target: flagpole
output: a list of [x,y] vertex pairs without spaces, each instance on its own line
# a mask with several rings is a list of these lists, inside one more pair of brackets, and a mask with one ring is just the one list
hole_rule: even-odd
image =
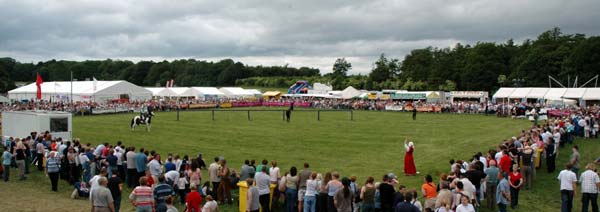
[[71,77],[71,81],[70,85],[71,83],[70,90],[70,95],[71,109],[71,113],[75,112],[74,111],[73,98],[73,71],[70,72]]

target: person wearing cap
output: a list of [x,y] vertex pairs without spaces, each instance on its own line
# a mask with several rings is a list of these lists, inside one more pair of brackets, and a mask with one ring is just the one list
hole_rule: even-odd
[[406,138],[404,142],[404,144],[406,152],[404,160],[404,174],[408,176],[414,176],[416,173],[416,166],[415,166],[413,154],[414,150],[414,143],[407,138]]

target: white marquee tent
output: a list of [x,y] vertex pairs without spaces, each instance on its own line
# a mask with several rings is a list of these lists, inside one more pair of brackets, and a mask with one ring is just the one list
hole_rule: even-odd
[[[138,86],[126,81],[72,81],[73,86],[72,93],[74,101],[89,101],[102,102],[115,99],[129,99],[132,101],[144,101],[152,98],[152,92],[142,87]],[[56,81],[54,82],[44,82],[41,86],[43,100],[62,101],[70,101],[71,91],[71,81]],[[8,97],[9,99],[18,101],[36,99],[37,87],[35,83],[33,83],[14,89],[8,92]]]
[[345,99],[349,99],[360,96],[362,93],[362,92],[358,90],[351,86],[349,86],[343,90],[340,94],[341,98]]
[[587,88],[587,89],[584,94],[582,98],[584,100],[600,100],[600,88]]
[[232,98],[249,97],[253,97],[254,95],[254,94],[240,87],[223,87],[218,90],[225,94],[225,96]]
[[548,92],[549,88],[531,88],[530,92],[526,95],[526,98],[529,99],[543,99],[547,92]]
[[494,94],[492,98],[495,99],[502,99],[509,98],[510,94],[511,95],[513,91],[514,93],[515,88],[509,87],[502,87]]
[[155,97],[177,97],[178,95],[174,90],[164,87],[147,87],[146,89],[152,92],[152,96]]
[[584,100],[600,100],[600,88],[526,88],[501,88],[493,95],[493,99],[497,100],[500,99],[532,99],[555,100],[569,99]]
[[199,99],[216,98],[223,97],[226,95],[225,94],[215,87],[191,87],[191,88],[195,94],[196,98]]

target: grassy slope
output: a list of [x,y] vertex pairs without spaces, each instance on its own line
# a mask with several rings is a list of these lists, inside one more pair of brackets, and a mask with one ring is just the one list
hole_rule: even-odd
[[[294,112],[291,123],[281,122],[281,112],[252,112],[253,121],[247,121],[245,112],[216,112],[216,121],[210,121],[210,112],[182,112],[177,122],[175,113],[159,113],[155,118],[152,132],[148,133],[142,131],[130,132],[127,126],[132,115],[116,115],[75,118],[74,123],[74,135],[81,138],[85,142],[97,143],[121,140],[128,144],[157,150],[164,155],[168,153],[191,154],[204,153],[206,161],[217,155],[223,155],[228,159],[233,168],[239,169],[243,159],[277,159],[283,171],[293,165],[299,167],[305,161],[310,162],[312,170],[323,172],[334,170],[340,172],[344,176],[357,175],[361,184],[369,174],[379,179],[384,173],[393,172],[400,176],[399,181],[411,188],[418,188],[425,174],[437,174],[448,171],[447,161],[451,158],[460,158],[465,159],[477,151],[486,151],[503,139],[516,134],[530,123],[492,117],[461,115],[419,114],[417,121],[411,121],[409,113],[373,112],[355,112],[355,121],[349,121],[349,114],[340,112],[322,113],[320,122],[316,120],[316,112]],[[21,200],[36,198],[47,202],[49,207],[67,206],[77,211],[83,207],[89,207],[86,201],[71,201],[65,184],[61,185],[60,194],[56,195],[46,192],[49,183],[47,179],[35,172],[26,183],[0,183],[0,191],[21,189],[19,192],[0,192],[0,199],[9,200],[16,200],[13,194],[22,194]],[[558,183],[554,180],[557,173],[552,174],[540,173],[534,185],[534,191],[522,192],[521,211],[531,210],[540,211],[556,211],[560,206],[558,190]],[[402,176],[403,147],[402,142],[405,136],[411,136],[416,144],[415,161],[421,176],[415,177]],[[594,158],[589,152],[598,152],[597,144],[579,141],[582,151],[582,161],[589,161]],[[560,154],[558,164],[563,164],[568,154]],[[33,196],[24,195],[39,188],[41,192]],[[37,205],[25,206],[31,210],[41,210]],[[8,204],[9,208],[17,208],[19,204]],[[234,212],[234,207],[221,209]],[[121,204],[127,209],[131,207],[127,204]],[[576,201],[576,208],[581,204]]]

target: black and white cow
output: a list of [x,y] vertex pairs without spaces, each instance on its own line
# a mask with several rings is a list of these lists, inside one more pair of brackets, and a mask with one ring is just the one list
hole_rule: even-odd
[[136,126],[143,124],[147,125],[146,126],[146,131],[150,131],[151,125],[151,121],[154,114],[153,112],[149,112],[149,113],[136,116],[133,118],[132,118],[130,126],[132,131],[134,131]]

